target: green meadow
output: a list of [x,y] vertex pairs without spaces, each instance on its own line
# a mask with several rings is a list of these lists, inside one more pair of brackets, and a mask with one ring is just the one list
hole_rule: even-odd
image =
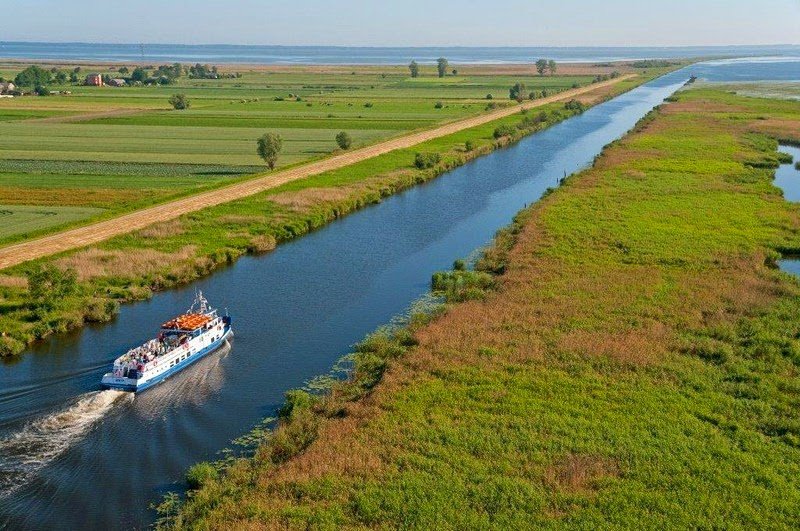
[[326,392],[290,391],[275,432],[255,434],[262,442],[252,457],[195,465],[187,476],[192,489],[182,504],[172,495],[161,507],[160,527],[176,529],[713,529],[796,529],[800,524],[800,425],[797,420],[800,358],[800,280],[777,269],[778,258],[800,253],[800,207],[785,201],[772,182],[774,168],[786,158],[777,155],[778,140],[800,142],[800,102],[743,97],[710,86],[685,90],[642,120],[630,134],[606,148],[592,168],[575,175],[518,216],[470,271],[456,270],[435,275],[432,286],[448,301],[444,309],[412,317],[405,328],[380,330],[355,347],[349,380],[330,383]]

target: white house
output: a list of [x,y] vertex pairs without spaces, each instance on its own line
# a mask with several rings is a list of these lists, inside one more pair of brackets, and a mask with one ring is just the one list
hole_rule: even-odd
[[0,82],[0,94],[5,93],[9,93],[14,91],[16,87],[13,82],[8,81],[10,82]]

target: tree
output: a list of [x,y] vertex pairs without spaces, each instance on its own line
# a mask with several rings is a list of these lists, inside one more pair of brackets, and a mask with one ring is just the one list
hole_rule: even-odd
[[350,135],[345,131],[340,131],[335,137],[336,143],[341,149],[346,150],[350,148],[352,144],[352,139]]
[[58,71],[55,75],[55,82],[58,84],[65,84],[67,81],[68,77],[66,73],[62,71]]
[[414,60],[412,60],[408,67],[410,71],[410,74],[412,78],[417,78],[419,75],[419,67],[418,63]]
[[537,60],[535,64],[536,69],[539,75],[545,75],[543,74],[547,71],[549,64],[549,63],[547,59],[542,58],[542,59]]
[[51,264],[45,266],[37,265],[26,273],[30,297],[37,305],[44,306],[49,306],[57,301],[75,293],[77,290],[77,273],[73,268],[61,269]]
[[14,81],[15,85],[25,87],[34,87],[38,85],[48,85],[51,81],[51,73],[48,71],[34,65],[27,68],[22,71],[15,77]]
[[516,100],[518,102],[522,102],[525,98],[527,96],[527,92],[525,84],[521,83],[517,83],[509,89],[509,95],[510,99]]
[[129,69],[125,66],[121,67],[118,70],[119,73],[124,75],[129,73]]
[[73,72],[71,73],[70,74],[69,79],[71,83],[77,83],[79,79],[77,73]]
[[548,69],[550,73],[550,75],[554,75],[556,73],[557,69],[557,64],[555,60],[551,59],[548,62]]
[[37,85],[34,89],[34,93],[38,96],[48,96],[51,94],[50,93],[49,89],[45,86],[41,85]]
[[267,133],[257,140],[257,150],[258,154],[265,162],[270,169],[274,169],[279,154],[282,148],[282,138],[280,135],[273,133]]
[[131,74],[131,81],[136,82],[144,82],[148,79],[149,75],[146,69],[140,67],[136,67]]
[[446,75],[447,69],[449,64],[447,59],[443,57],[437,58],[437,64],[438,76],[441,78]]
[[458,75],[458,71],[457,69],[453,69],[452,72],[451,72],[453,76],[457,76]]
[[175,110],[182,110],[190,108],[190,102],[186,96],[187,95],[180,93],[182,94],[174,94],[169,98],[169,102]]

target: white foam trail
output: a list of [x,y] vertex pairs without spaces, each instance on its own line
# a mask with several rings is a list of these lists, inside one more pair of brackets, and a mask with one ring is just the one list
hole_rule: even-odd
[[74,442],[85,434],[112,406],[119,399],[125,397],[132,400],[134,394],[113,390],[105,390],[85,394],[72,405],[65,409],[32,421],[19,431],[0,441],[0,495],[9,493],[25,482],[30,475],[66,450]]

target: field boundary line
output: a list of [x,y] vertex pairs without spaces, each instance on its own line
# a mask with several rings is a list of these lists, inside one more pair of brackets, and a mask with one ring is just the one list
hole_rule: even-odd
[[445,136],[515,114],[525,109],[530,109],[571,98],[609,86],[636,76],[638,74],[627,74],[614,79],[566,91],[544,98],[529,101],[476,116],[452,122],[423,131],[413,133],[339,154],[317,161],[253,178],[224,187],[149,207],[106,220],[0,248],[0,270],[32,260],[102,242],[116,236],[142,229],[152,224],[171,220],[185,214],[250,196],[294,181],[341,168],[400,149],[405,149],[433,139]]

